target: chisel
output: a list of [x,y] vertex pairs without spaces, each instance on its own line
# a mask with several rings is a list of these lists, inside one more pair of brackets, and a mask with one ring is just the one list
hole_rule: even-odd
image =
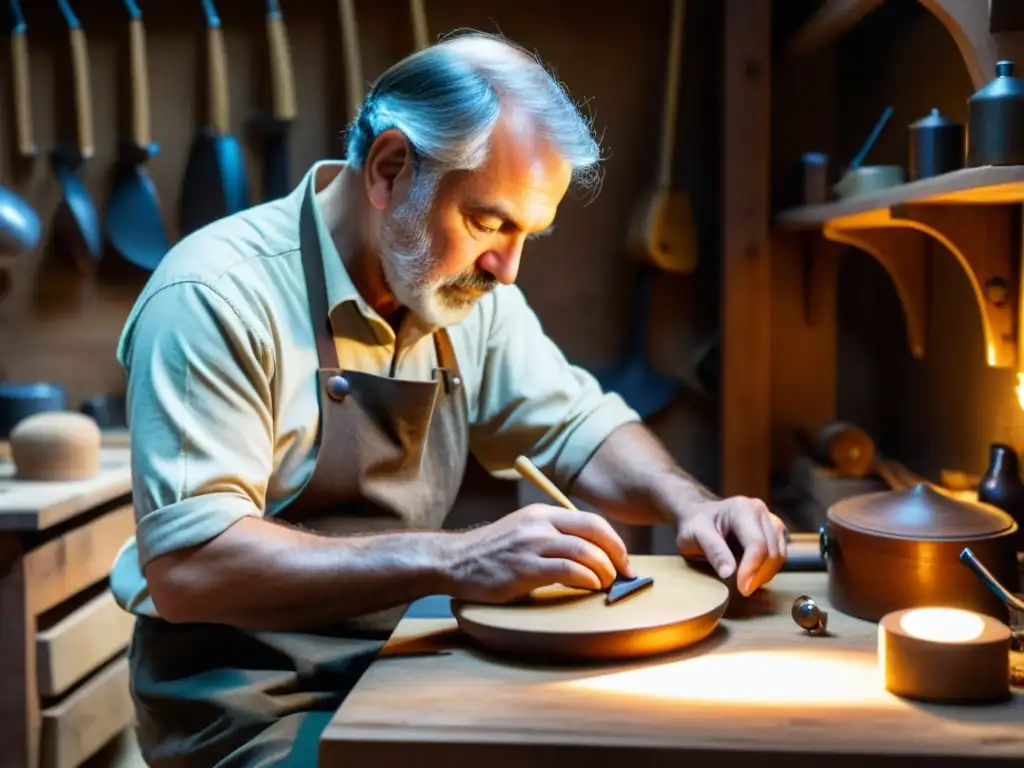
[[[514,465],[519,474],[532,483],[540,490],[544,492],[564,508],[574,511],[580,511],[526,456],[519,456],[516,460]],[[651,585],[654,581],[652,577],[629,577],[618,575],[607,592],[606,603],[611,604],[646,587]]]

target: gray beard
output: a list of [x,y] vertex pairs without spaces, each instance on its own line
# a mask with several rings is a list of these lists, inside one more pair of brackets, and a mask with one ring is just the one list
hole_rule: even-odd
[[495,277],[476,271],[439,280],[431,278],[440,260],[434,249],[428,223],[434,196],[442,175],[430,169],[421,169],[406,200],[397,207],[391,219],[382,228],[379,261],[386,284],[399,303],[428,325],[443,327],[462,321],[475,304],[481,291],[491,291],[497,284]]

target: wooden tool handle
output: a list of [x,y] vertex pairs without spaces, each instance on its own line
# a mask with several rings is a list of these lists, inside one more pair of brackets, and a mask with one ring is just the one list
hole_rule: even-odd
[[412,21],[414,43],[416,50],[421,50],[429,45],[429,37],[424,0],[410,0],[410,13]]
[[273,108],[274,116],[279,120],[294,120],[297,111],[293,68],[288,39],[283,19],[278,13],[267,16],[267,29],[272,81]]
[[339,0],[339,13],[341,21],[347,80],[347,96],[349,104],[348,120],[353,120],[358,113],[362,103],[364,86],[357,23],[353,0]]
[[210,26],[208,30],[208,81],[209,116],[212,127],[217,135],[226,135],[229,131],[229,124],[228,85],[226,55],[222,31],[220,27]]
[[27,40],[24,31],[14,31],[11,37],[11,50],[13,85],[18,151],[24,157],[34,156],[37,151],[33,133],[27,45]]
[[142,19],[132,19],[130,23],[130,51],[132,98],[132,137],[137,147],[144,148],[148,147],[152,141],[150,103],[145,29]]
[[515,468],[523,477],[531,482],[540,490],[544,492],[566,509],[579,511],[577,507],[544,475],[537,468],[527,457],[520,455],[515,462]]
[[663,187],[671,187],[678,104],[678,94],[681,76],[681,68],[683,51],[685,8],[685,0],[673,0],[672,23],[666,73],[665,90],[663,100],[663,122],[661,140],[659,176],[659,185]]
[[91,158],[95,151],[94,131],[88,49],[84,31],[80,28],[72,28],[69,32],[73,64],[77,130],[79,151],[83,159]]

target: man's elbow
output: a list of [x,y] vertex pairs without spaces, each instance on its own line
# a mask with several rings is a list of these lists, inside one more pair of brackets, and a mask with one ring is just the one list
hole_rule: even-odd
[[172,552],[156,558],[148,563],[144,570],[151,599],[160,617],[168,622],[177,623],[195,622],[204,620],[201,614],[203,601],[199,586],[201,582],[189,561],[187,552]]

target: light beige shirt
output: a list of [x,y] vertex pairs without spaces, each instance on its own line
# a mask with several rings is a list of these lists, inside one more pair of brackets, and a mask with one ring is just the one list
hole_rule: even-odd
[[[299,213],[304,196],[316,194],[340,170],[340,163],[319,163],[289,196],[222,219],[176,243],[155,271],[128,316],[116,356],[126,370],[136,534],[121,550],[112,569],[111,588],[120,606],[137,614],[156,615],[143,574],[144,564],[162,554],[208,541],[245,516],[274,516],[303,486],[315,463],[314,443],[320,415],[314,382],[318,363],[299,248]],[[639,418],[616,394],[603,394],[592,375],[568,362],[545,332],[517,286],[503,286],[481,299],[467,319],[449,330],[462,374],[470,422],[470,448],[478,460],[491,472],[508,471],[518,454],[526,454],[564,489],[614,428]],[[329,312],[341,367],[412,380],[429,380],[437,359],[428,329],[400,328],[401,345],[393,372],[397,334],[359,296],[317,209],[314,205],[326,276]]]

